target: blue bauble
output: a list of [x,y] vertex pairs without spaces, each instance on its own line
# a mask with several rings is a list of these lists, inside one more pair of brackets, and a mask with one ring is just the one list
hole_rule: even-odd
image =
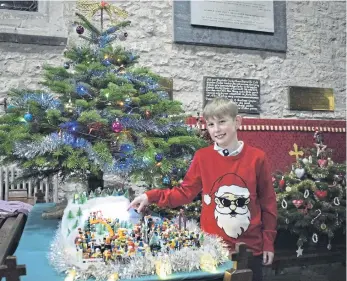
[[31,113],[27,113],[24,115],[24,119],[28,122],[31,122],[33,119],[33,117]]
[[102,64],[105,66],[110,66],[112,64],[109,59],[104,59],[103,61],[102,59]]
[[163,179],[163,184],[168,185],[171,183],[171,180],[169,176],[164,176]]
[[177,167],[173,167],[172,170],[172,174],[177,175],[178,172],[178,168]]
[[129,153],[133,151],[133,146],[130,144],[122,144],[120,147],[120,151],[124,153]]
[[155,155],[155,160],[158,162],[162,161],[163,157],[164,156],[160,153],[159,153]]
[[67,69],[71,68],[70,67],[70,64],[67,62],[64,63],[64,68]]
[[82,85],[78,85],[76,88],[76,91],[79,96],[83,96],[88,94],[88,93],[87,89],[83,86]]

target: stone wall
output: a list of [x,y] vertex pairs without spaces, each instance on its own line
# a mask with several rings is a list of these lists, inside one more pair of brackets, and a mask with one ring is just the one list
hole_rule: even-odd
[[[162,1],[117,1],[116,3],[128,11],[132,26],[127,29],[129,36],[123,45],[138,52],[140,56],[139,64],[150,68],[162,76],[174,78],[174,99],[182,101],[186,110],[195,115],[202,107],[203,89],[202,76],[213,76],[257,79],[261,81],[261,118],[271,118],[346,119],[346,9],[345,2],[287,1],[287,32],[288,48],[286,54],[262,51],[202,46],[180,45],[172,43],[172,0]],[[41,80],[42,66],[46,63],[57,65],[62,65],[64,61],[62,54],[65,47],[15,44],[17,43],[0,42],[0,97],[5,96],[10,88],[22,88],[37,89],[42,87],[37,83]],[[295,112],[288,110],[287,86],[304,86],[333,88],[335,96],[335,112]],[[69,22],[70,42],[76,38],[73,23],[74,4],[65,5],[64,20],[62,24]]]

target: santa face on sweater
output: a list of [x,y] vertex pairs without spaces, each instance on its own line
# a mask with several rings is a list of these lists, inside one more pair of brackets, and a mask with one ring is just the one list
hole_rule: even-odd
[[234,174],[226,174],[218,179],[215,183],[213,190],[215,191],[214,196],[215,207],[214,214],[218,227],[222,229],[228,236],[236,239],[244,232],[248,229],[250,222],[250,212],[248,206],[250,199],[250,194],[248,189],[244,186],[244,182],[241,178]]

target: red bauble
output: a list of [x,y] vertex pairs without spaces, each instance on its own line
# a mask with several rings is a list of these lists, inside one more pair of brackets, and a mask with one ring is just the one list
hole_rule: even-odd
[[146,110],[144,114],[147,119],[151,117],[151,112],[148,110]]
[[82,26],[77,26],[76,31],[79,35],[83,34],[84,32],[84,27]]
[[279,188],[283,190],[285,188],[285,184],[286,184],[284,179],[281,179],[279,182]]
[[326,159],[320,159],[317,161],[319,166],[320,167],[322,168],[327,166],[328,162]]
[[301,200],[293,200],[292,203],[294,204],[296,208],[298,208],[302,205],[304,201],[300,199]]
[[326,190],[322,191],[323,190],[317,190],[316,192],[315,190],[315,194],[319,199],[323,199],[327,196],[327,192]]
[[112,130],[116,133],[118,133],[122,131],[123,130],[123,126],[122,125],[119,121],[116,121],[112,123]]

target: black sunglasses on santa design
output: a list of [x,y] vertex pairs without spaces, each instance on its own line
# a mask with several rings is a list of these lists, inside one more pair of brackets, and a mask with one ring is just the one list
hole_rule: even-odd
[[249,202],[248,198],[245,198],[241,197],[234,200],[230,200],[222,197],[215,197],[218,198],[221,203],[224,207],[230,207],[232,202],[238,207],[243,207],[249,203]]

